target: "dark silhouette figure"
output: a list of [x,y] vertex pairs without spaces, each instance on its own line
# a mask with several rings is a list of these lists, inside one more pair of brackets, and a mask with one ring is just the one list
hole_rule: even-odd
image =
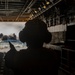
[[10,48],[11,48],[7,53],[5,57],[5,63],[7,67],[13,70],[15,75],[57,75],[58,73],[59,62],[58,57],[55,51],[50,49],[45,48],[43,47],[43,43],[49,43],[51,40],[52,36],[50,32],[48,32],[47,27],[47,26],[43,21],[36,19],[32,20],[29,20],[25,25],[24,29],[21,32],[20,30],[19,37],[22,42],[26,42],[27,43],[27,47],[29,48],[21,50],[20,51],[16,51],[15,47],[10,43],[8,44],[10,44]]

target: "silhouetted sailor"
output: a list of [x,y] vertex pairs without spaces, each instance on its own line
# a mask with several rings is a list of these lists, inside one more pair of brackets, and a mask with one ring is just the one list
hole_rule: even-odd
[[28,49],[27,47],[27,49],[23,49],[19,51],[16,51],[16,50],[12,44],[10,42],[10,47],[11,47],[10,51],[8,51],[5,57],[6,62],[5,60],[5,62],[7,67],[8,67],[14,71],[15,75],[57,75],[58,73],[58,69],[59,65],[58,60],[59,62],[56,52],[54,50],[48,49],[43,47],[43,43],[49,43],[51,40],[52,36],[50,32],[48,32],[47,27],[47,25],[42,21],[38,19],[32,19],[34,20],[29,20],[25,25],[24,29],[21,31],[20,31],[19,35],[20,41],[28,43],[27,44]]

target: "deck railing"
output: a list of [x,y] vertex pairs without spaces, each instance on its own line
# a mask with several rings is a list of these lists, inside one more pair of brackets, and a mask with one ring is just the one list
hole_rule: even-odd
[[61,62],[60,69],[67,73],[67,75],[75,75],[75,50],[70,49],[66,48],[62,48],[61,53]]

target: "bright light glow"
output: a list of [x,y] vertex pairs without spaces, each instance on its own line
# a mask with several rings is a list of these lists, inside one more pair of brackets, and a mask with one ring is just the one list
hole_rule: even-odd
[[44,4],[43,8],[45,9],[46,7]]
[[41,10],[40,6],[38,9]]
[[47,1],[46,4],[49,5],[51,3]]
[[36,9],[34,12],[37,13]]
[[19,32],[24,28],[25,24],[25,22],[0,22],[0,33],[3,33],[5,35],[9,35],[15,33],[17,36],[18,37]]

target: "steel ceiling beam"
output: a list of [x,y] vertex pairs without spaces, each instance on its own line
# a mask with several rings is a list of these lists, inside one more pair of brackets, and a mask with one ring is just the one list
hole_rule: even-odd
[[0,16],[0,20],[3,22],[2,16],[1,18]]
[[[21,0],[7,0],[10,2],[21,2]],[[0,0],[1,2],[5,2],[5,0]]]
[[21,15],[23,15],[25,12],[26,11],[32,7],[36,2],[38,0],[32,0],[32,2],[30,2],[30,3],[27,7],[23,12]]
[[16,17],[16,21],[18,19],[23,11],[26,7],[26,6],[29,1],[27,0],[22,9],[18,16]]
[[37,0],[31,0],[31,1],[25,9],[26,10],[23,10],[21,14],[19,14],[17,18],[16,19],[16,20],[21,16],[30,8],[35,4]]

